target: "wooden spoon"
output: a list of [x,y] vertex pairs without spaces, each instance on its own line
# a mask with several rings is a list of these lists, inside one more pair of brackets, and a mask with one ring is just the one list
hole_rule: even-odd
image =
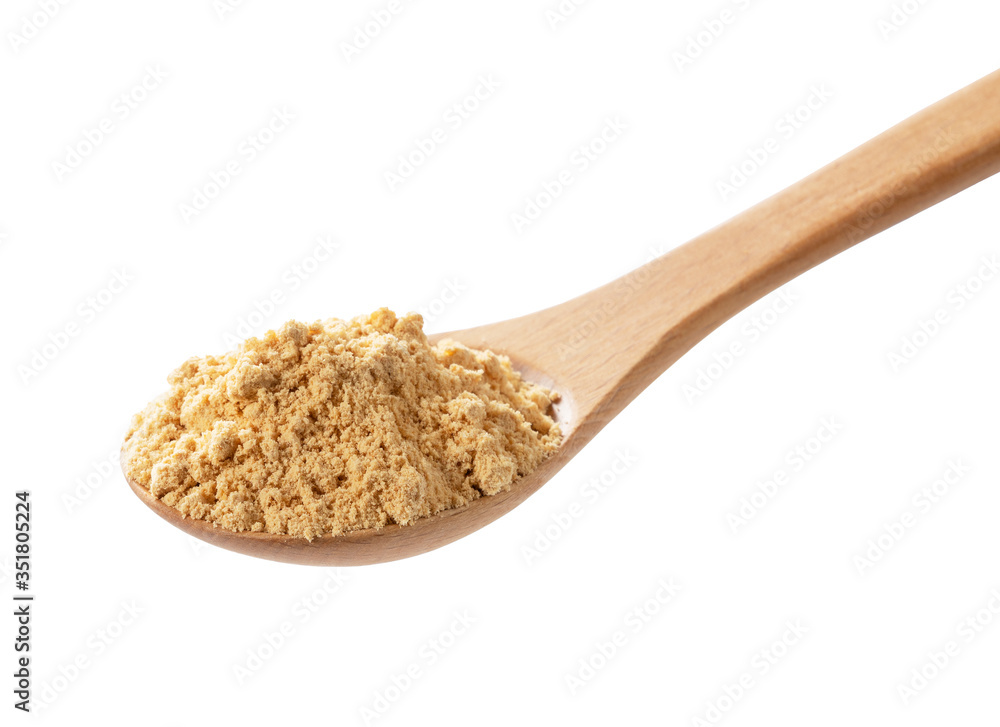
[[162,518],[188,533],[217,546],[261,558],[310,565],[360,565],[391,561],[433,550],[477,530],[516,507],[554,475],[642,390],[715,328],[758,299],[821,262],[960,191],[1000,171],[1000,74],[999,70],[907,120],[798,183],[718,227],[621,278],[569,302],[527,316],[439,336],[508,355],[526,379],[552,387],[564,397],[553,409],[565,435],[560,449],[531,474],[515,482],[510,490],[411,524],[313,539],[263,533],[235,533],[183,515],[156,499],[142,486],[129,482],[135,493]]

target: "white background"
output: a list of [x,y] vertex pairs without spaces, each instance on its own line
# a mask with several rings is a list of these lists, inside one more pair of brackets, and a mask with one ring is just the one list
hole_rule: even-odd
[[[726,709],[724,725],[995,723],[1000,627],[987,609],[980,632],[959,631],[960,621],[988,607],[1000,580],[1000,460],[997,455],[1000,282],[990,280],[959,312],[947,299],[1000,245],[996,201],[1000,180],[988,181],[813,270],[786,288],[796,300],[757,341],[742,332],[771,305],[768,299],[727,323],[652,385],[543,490],[505,518],[456,544],[408,561],[341,572],[266,562],[200,545],[144,509],[110,465],[131,415],[165,387],[165,375],[189,356],[226,350],[225,338],[275,287],[288,294],[255,333],[292,318],[350,317],[380,307],[428,310],[428,331],[455,329],[531,312],[601,285],[781,189],[918,110],[994,70],[1000,6],[984,0],[907,3],[915,13],[889,37],[878,25],[894,12],[891,2],[588,2],[553,27],[550,2],[411,1],[349,62],[343,47],[385,2],[246,2],[221,17],[211,0],[177,3],[69,2],[23,43],[14,38],[45,3],[11,0],[1,12],[0,287],[3,303],[3,598],[12,592],[13,490],[29,488],[33,499],[33,670],[46,724],[136,719],[154,725],[308,720],[312,724],[365,724],[362,712],[414,663],[421,672],[374,724],[694,723],[746,672],[755,685]],[[620,118],[628,130],[530,226],[518,233],[511,219],[609,119]],[[820,84],[834,94],[737,192],[724,200],[716,185]],[[222,167],[283,106],[296,118],[202,213],[184,221],[180,207]],[[384,177],[490,74],[499,87],[393,192]],[[888,356],[941,306],[951,320],[910,362],[894,371]],[[906,705],[897,688],[951,639],[959,654]],[[679,70],[674,54],[725,7],[736,17],[694,62]],[[790,481],[736,533],[726,518],[780,468]],[[907,511],[916,521],[873,567],[860,571],[855,558]],[[683,391],[735,340],[748,351],[693,401]],[[635,632],[624,619],[672,577],[681,592]],[[785,458],[828,418],[842,427],[801,470]],[[914,501],[957,457],[971,469],[925,512]],[[626,643],[575,692],[566,681],[619,629]],[[611,466],[620,450],[637,459],[594,503],[581,488]],[[114,128],[67,174],[53,168],[106,117]],[[759,657],[797,618],[808,630],[764,675]],[[150,65],[167,75],[124,119],[115,101],[142,81]],[[431,665],[425,655],[458,613],[476,619]],[[79,333],[29,376],[23,367],[71,322]],[[81,312],[122,269],[133,280],[98,314]],[[4,710],[10,713],[14,653],[3,638]],[[321,234],[340,246],[316,267],[307,260]],[[567,531],[545,529],[574,502],[584,507]],[[285,624],[292,634],[274,651],[264,638]],[[298,264],[314,271],[295,291],[288,282]],[[303,604],[319,589],[325,603],[303,619]],[[529,563],[524,551],[541,537],[549,547]]]

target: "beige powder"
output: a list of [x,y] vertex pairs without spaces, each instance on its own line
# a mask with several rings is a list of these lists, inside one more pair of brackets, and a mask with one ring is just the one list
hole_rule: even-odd
[[334,319],[307,325],[293,321],[224,355],[190,359],[168,377],[172,389],[135,416],[123,448],[125,474],[166,504],[189,516],[235,531],[262,531],[308,538],[413,521],[508,489],[514,480],[528,473],[559,445],[560,433],[549,412],[556,393],[522,380],[506,358],[448,341],[431,346],[422,331],[422,318],[414,313],[400,318],[385,308],[347,322]]

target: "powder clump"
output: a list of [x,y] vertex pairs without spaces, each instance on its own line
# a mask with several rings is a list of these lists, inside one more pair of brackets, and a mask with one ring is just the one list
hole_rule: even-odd
[[293,321],[224,355],[189,359],[169,376],[170,390],[134,417],[122,451],[125,475],[185,515],[234,531],[261,531],[309,538],[414,521],[508,489],[558,447],[561,434],[549,411],[558,394],[521,379],[506,357],[451,341],[429,344],[417,313],[399,317],[385,308],[347,321],[332,319],[307,325]]

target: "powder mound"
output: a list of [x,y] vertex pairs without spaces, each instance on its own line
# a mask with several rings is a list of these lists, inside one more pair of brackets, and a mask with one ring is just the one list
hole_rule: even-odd
[[347,321],[332,319],[307,325],[293,321],[224,355],[189,359],[169,376],[170,390],[135,416],[122,449],[125,475],[183,514],[234,531],[260,531],[308,538],[413,521],[508,489],[558,447],[561,431],[548,412],[558,394],[523,380],[505,357],[446,341],[431,346],[422,330],[423,319],[417,313],[399,317],[385,308]]

